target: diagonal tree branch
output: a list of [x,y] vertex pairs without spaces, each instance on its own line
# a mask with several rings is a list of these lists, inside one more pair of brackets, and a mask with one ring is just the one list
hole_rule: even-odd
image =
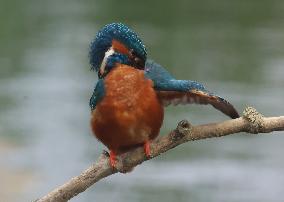
[[[175,130],[171,131],[168,135],[158,138],[151,143],[151,159],[183,143],[207,138],[219,137],[242,132],[257,134],[258,133],[268,133],[274,131],[284,131],[284,116],[276,117],[264,117],[253,108],[252,107],[248,107],[244,110],[243,117],[218,123],[215,123],[193,126],[187,121],[181,121]],[[40,199],[36,200],[38,202],[65,202],[82,192],[101,179],[118,172],[122,172],[124,173],[132,170],[136,166],[148,160],[145,156],[143,148],[139,147],[119,156],[116,169],[112,169],[109,164],[108,152],[104,152],[99,158],[98,161],[80,174],[80,175],[73,178],[61,186],[55,189]]]

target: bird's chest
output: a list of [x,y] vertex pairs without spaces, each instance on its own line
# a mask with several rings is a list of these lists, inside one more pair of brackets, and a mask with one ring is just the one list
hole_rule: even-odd
[[156,95],[154,90],[152,86],[152,82],[144,77],[143,71],[137,70],[133,68],[125,66],[121,66],[112,70],[106,78],[104,83],[105,87],[105,95],[101,102],[98,104],[97,108],[103,110],[111,110],[112,114],[117,113],[123,113],[118,116],[123,116],[123,114],[130,113],[136,111],[144,105],[145,100],[145,96],[150,96],[150,99],[146,99],[147,105],[148,105],[156,99]]
[[[152,81],[145,78],[143,71],[138,70],[127,66],[121,66],[112,70],[107,76],[104,81],[105,89],[105,95],[99,103],[93,113],[92,124],[93,129],[97,137],[104,142],[104,139],[107,139],[105,144],[113,144],[113,141],[117,142],[122,139],[124,140],[123,144],[129,145],[134,144],[143,143],[149,136],[158,131],[161,126],[163,115],[163,110],[161,105],[153,88]],[[112,143],[107,143],[108,139]]]

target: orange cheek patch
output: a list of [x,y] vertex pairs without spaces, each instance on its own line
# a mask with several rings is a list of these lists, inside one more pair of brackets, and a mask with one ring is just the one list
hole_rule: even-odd
[[129,51],[125,45],[116,40],[112,40],[112,46],[114,50],[120,53],[124,54],[129,55]]

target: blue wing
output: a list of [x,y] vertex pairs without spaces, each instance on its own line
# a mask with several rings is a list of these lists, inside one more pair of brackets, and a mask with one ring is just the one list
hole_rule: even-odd
[[90,105],[91,110],[94,110],[99,101],[101,101],[105,93],[104,83],[103,79],[99,79],[97,83],[96,82],[96,86],[92,95],[89,102],[89,107]]
[[177,105],[178,104],[189,104],[193,103],[202,104],[211,104],[215,108],[232,118],[238,118],[239,114],[231,104],[223,98],[216,95],[210,92],[201,84],[195,81],[187,80],[177,80],[167,71],[160,65],[151,60],[146,62],[145,67],[145,76],[153,81],[155,89],[160,100],[162,101],[163,105],[167,106],[171,104]]

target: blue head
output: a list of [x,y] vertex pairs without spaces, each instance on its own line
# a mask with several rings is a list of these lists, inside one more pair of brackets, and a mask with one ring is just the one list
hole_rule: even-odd
[[131,66],[135,68],[144,69],[146,58],[147,56],[146,49],[141,40],[134,31],[133,31],[125,25],[121,23],[110,23],[112,24],[105,25],[97,34],[94,40],[90,46],[90,54],[89,52],[91,68],[97,72],[100,78],[105,76],[114,66],[117,63],[125,64]]

